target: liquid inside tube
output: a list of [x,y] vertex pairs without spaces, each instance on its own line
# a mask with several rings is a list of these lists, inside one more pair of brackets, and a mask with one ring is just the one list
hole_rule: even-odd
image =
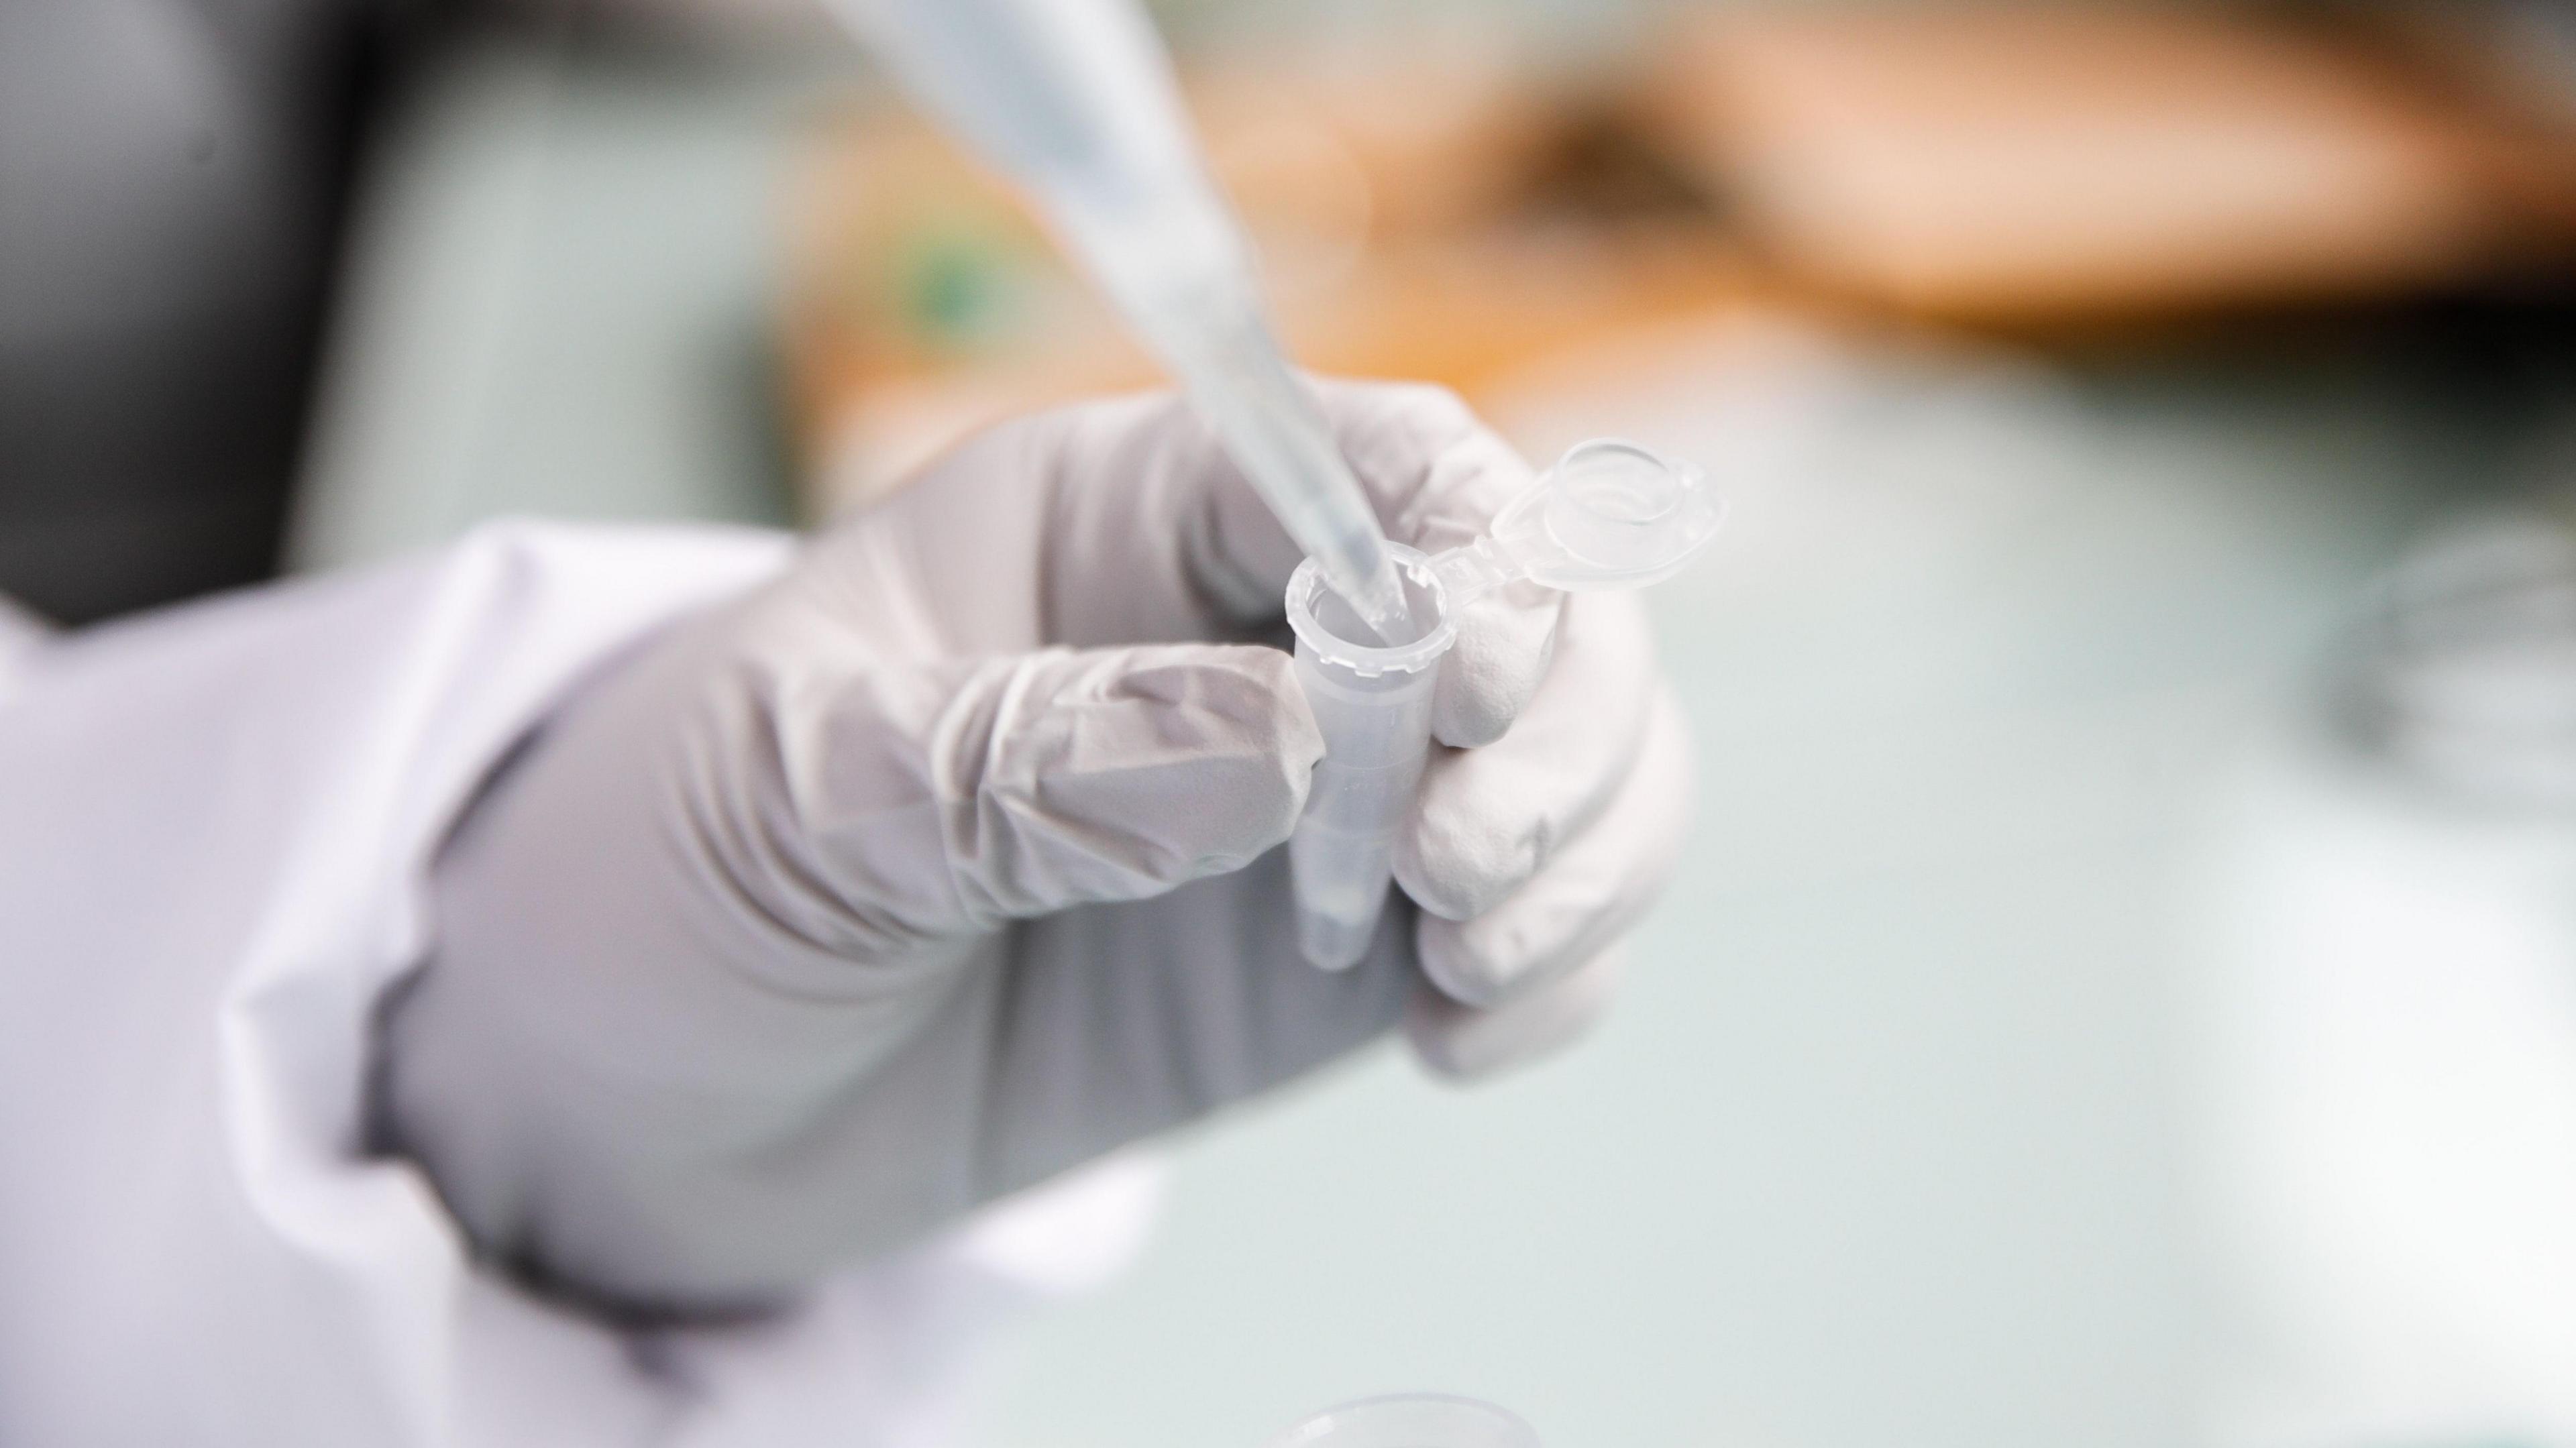
[[1330,572],[1319,567],[1324,577],[1312,600],[1314,620],[1333,636],[1363,649],[1408,645],[1420,640],[1428,621],[1438,618],[1437,610],[1425,604],[1422,586],[1408,583],[1388,550],[1379,550],[1380,567],[1365,599],[1341,588]]
[[1337,630],[1359,638],[1373,633],[1378,643],[1397,644],[1412,642],[1419,632],[1404,584],[1381,542],[1374,550],[1378,562],[1375,571],[1348,589],[1326,569],[1333,600],[1354,614],[1356,627]]

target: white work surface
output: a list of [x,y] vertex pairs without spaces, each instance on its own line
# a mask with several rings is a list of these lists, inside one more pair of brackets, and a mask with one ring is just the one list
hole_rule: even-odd
[[[2297,683],[2339,608],[2432,501],[2423,482],[2462,453],[2436,413],[2390,379],[2305,368],[2263,386],[2138,365],[2085,383],[1953,354],[1874,352],[1747,374],[1725,346],[1643,395],[1581,409],[1578,426],[1633,430],[1738,472],[1740,514],[1710,561],[1654,595],[1670,660],[1701,739],[1701,828],[1669,900],[1636,942],[1630,988],[1606,1028],[1570,1057],[1488,1090],[1434,1087],[1390,1050],[1176,1144],[1166,1228],[1125,1283],[1039,1318],[996,1363],[988,1448],[1249,1448],[1307,1408],[1363,1393],[1420,1386],[1485,1395],[1525,1412],[1553,1448],[1732,1443],[1800,1448],[2141,1448],[2191,1439],[2195,1309],[2174,1106],[2173,883],[2206,781],[2243,731]],[[340,565],[442,537],[493,512],[774,519],[784,509],[762,370],[776,176],[809,92],[759,77],[491,50],[434,78],[379,168],[298,545],[307,566]],[[1573,431],[1534,404],[1517,417],[1526,436]]]

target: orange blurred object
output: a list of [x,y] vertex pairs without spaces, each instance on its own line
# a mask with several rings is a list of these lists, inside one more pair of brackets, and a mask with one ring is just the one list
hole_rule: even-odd
[[[2303,29],[2210,9],[2024,8],[1705,13],[1662,52],[1641,92],[1655,133],[1711,187],[1725,193],[1769,257],[1819,284],[1928,316],[2012,320],[2385,295],[2461,281],[2567,242],[2571,218],[2529,206],[2533,143],[2491,113],[2436,93],[2404,55],[2377,48],[2369,31]],[[2555,156],[2561,180],[2576,181],[2576,145]]]
[[[2215,11],[2012,8],[1687,12],[1623,71],[1565,84],[1495,51],[1389,35],[1371,52],[1325,51],[1198,69],[1186,86],[1211,161],[1253,234],[1292,354],[1318,371],[1443,381],[1476,401],[1570,353],[1633,355],[1622,341],[1761,311],[2041,330],[2259,308],[2384,300],[2534,269],[2565,276],[2576,232],[2576,141],[2474,71],[2477,5],[2409,19],[2290,27]],[[834,128],[793,186],[786,330],[811,513],[866,499],[974,426],[1035,405],[1157,381],[1157,372],[1003,189],[909,117],[878,114]]]
[[[1520,365],[1602,334],[1741,296],[1749,284],[1730,241],[1678,188],[1623,198],[1585,194],[1618,167],[1581,152],[1587,132],[1567,122],[1573,108],[1533,98],[1518,71],[1496,61],[1413,55],[1376,63],[1199,72],[1187,86],[1209,159],[1254,237],[1291,354],[1319,372],[1437,380],[1472,395]],[[1159,374],[1001,186],[913,121],[881,118],[841,132],[813,157],[793,191],[787,345],[816,513],[870,497],[971,427],[1035,405],[1159,380]]]

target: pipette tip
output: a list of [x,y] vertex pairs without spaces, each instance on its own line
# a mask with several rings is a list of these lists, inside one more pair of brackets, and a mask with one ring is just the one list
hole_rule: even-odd
[[1392,646],[1410,642],[1417,634],[1403,584],[1392,563],[1382,561],[1378,571],[1358,593],[1344,591],[1344,597],[1383,644]]

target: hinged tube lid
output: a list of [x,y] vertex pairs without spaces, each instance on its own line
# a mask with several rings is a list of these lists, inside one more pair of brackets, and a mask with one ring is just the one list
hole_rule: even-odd
[[1700,468],[1623,439],[1603,438],[1577,444],[1498,514],[1486,536],[1433,561],[1455,605],[1494,586],[1521,578],[1566,591],[1645,586],[1677,573],[1713,538],[1724,517],[1725,505]]

